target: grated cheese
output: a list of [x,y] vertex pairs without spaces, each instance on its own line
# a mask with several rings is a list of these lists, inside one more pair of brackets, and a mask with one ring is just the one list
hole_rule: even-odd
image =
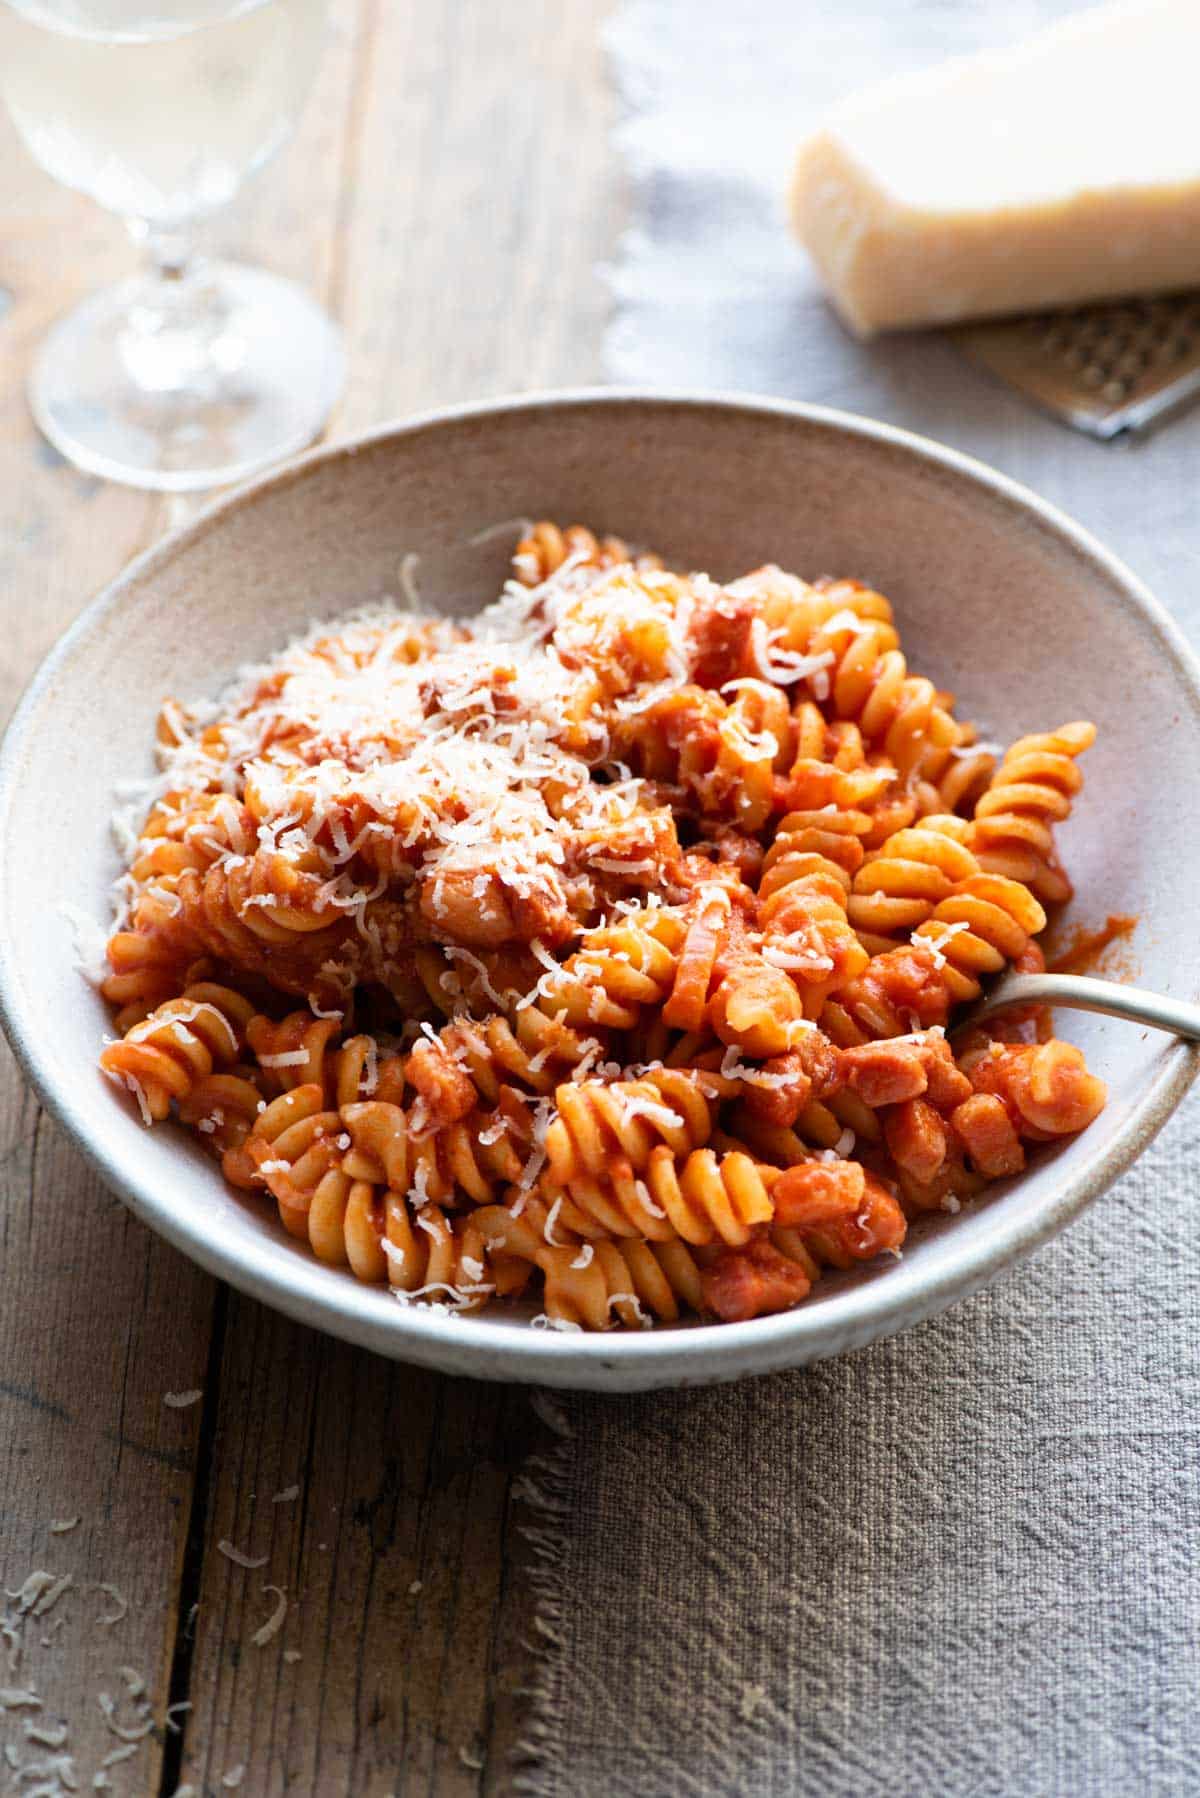
[[227,1539],[222,1538],[217,1545],[218,1551],[238,1566],[250,1570],[258,1569],[268,1564],[269,1556],[254,1557],[237,1548]]
[[54,1750],[62,1748],[67,1742],[69,1731],[66,1723],[55,1726],[39,1723],[26,1719],[23,1724],[23,1734],[26,1740],[33,1744]]
[[661,1100],[652,1100],[638,1093],[618,1092],[617,1096],[623,1122],[627,1124],[637,1118],[644,1118],[662,1131],[669,1134],[683,1127],[685,1120],[672,1108]]
[[[560,908],[568,902],[562,875],[572,844],[587,852],[642,809],[643,783],[622,766],[620,788],[592,781],[609,739],[604,709],[596,706],[590,660],[609,658],[619,687],[607,713],[642,710],[689,680],[696,648],[688,636],[694,596],[674,578],[626,566],[604,571],[584,566],[573,556],[535,590],[510,581],[499,599],[466,627],[384,605],[366,608],[330,628],[316,624],[267,667],[246,667],[215,701],[174,711],[157,781],[123,788],[120,798],[154,811],[156,836],[141,839],[118,819],[126,864],[165,838],[190,841],[226,873],[265,862],[266,880],[240,899],[241,908],[287,909],[270,869],[275,860],[328,870],[312,904],[351,912],[367,947],[366,966],[347,969],[347,981],[385,973],[387,958],[370,908],[392,879],[417,881],[451,934],[457,893],[468,892],[485,908],[498,890]],[[642,629],[649,615],[661,631],[662,651],[628,676],[618,676],[623,633]],[[608,855],[598,870],[636,879],[657,874],[658,858]],[[374,859],[371,884],[346,871],[382,835],[387,851]],[[411,608],[419,603],[411,555],[401,565],[401,587]],[[125,915],[138,900],[139,880],[124,876],[117,906]],[[240,807],[243,791],[254,796],[255,827],[248,833]],[[177,908],[177,897],[154,878],[159,907]],[[194,794],[209,794],[202,818],[188,817]],[[338,1016],[341,1008],[325,1005],[319,1015]]]
[[652,1320],[643,1309],[640,1301],[635,1294],[628,1292],[619,1292],[608,1295],[607,1305],[610,1310],[617,1305],[628,1305],[632,1310],[635,1320],[644,1329],[652,1327]]
[[127,1089],[132,1092],[137,1102],[143,1123],[148,1128],[153,1124],[153,1118],[146,1093],[141,1083],[132,1074],[125,1074],[122,1078]]
[[792,1077],[785,1073],[772,1074],[763,1069],[748,1066],[743,1062],[741,1049],[735,1044],[725,1049],[719,1071],[722,1078],[740,1080],[749,1084],[768,1089],[779,1089],[788,1086]]
[[276,1594],[276,1602],[271,1614],[263,1624],[253,1633],[251,1640],[253,1644],[260,1647],[266,1645],[281,1630],[288,1608],[288,1603],[285,1591],[277,1586],[267,1584],[263,1589],[264,1594]]
[[1004,747],[1000,743],[988,740],[980,740],[972,743],[955,745],[949,748],[949,754],[955,759],[968,758],[978,755],[1000,757],[1004,756]]
[[398,1287],[392,1289],[392,1297],[398,1302],[406,1306],[418,1301],[425,1300],[438,1293],[445,1295],[448,1303],[442,1306],[431,1306],[430,1309],[441,1309],[445,1315],[456,1315],[469,1305],[474,1298],[493,1292],[494,1288],[489,1285],[473,1285],[461,1288],[446,1283],[432,1282],[411,1291]]
[[914,946],[926,948],[932,957],[935,968],[939,971],[945,967],[947,958],[944,952],[945,946],[954,936],[970,930],[970,925],[965,920],[941,926],[937,935],[919,928],[913,932],[910,939]]
[[453,944],[445,944],[445,952],[453,959],[463,961],[473,968],[479,979],[480,985],[485,995],[498,1010],[504,1010],[504,1001],[491,982],[487,967],[480,957],[461,945]]
[[663,1218],[667,1215],[665,1209],[654,1201],[644,1180],[638,1178],[634,1183],[635,1194],[645,1211],[653,1217]]
[[71,1575],[54,1575],[42,1569],[36,1569],[28,1576],[20,1588],[14,1590],[6,1589],[7,1596],[14,1601],[18,1614],[40,1618],[51,1610],[73,1583]]
[[116,1586],[106,1582],[99,1582],[95,1589],[111,1598],[115,1608],[109,1612],[98,1616],[95,1621],[96,1627],[111,1628],[121,1621],[128,1613],[129,1607],[128,1602],[124,1595]]
[[127,1694],[137,1714],[137,1722],[130,1724],[120,1722],[117,1715],[118,1703],[109,1693],[102,1691],[97,1695],[97,1701],[108,1728],[121,1742],[136,1745],[152,1732],[154,1720],[144,1696],[145,1689],[144,1682],[134,1669],[122,1667],[119,1671],[126,1686]]
[[43,1700],[30,1688],[0,1687],[0,1709],[11,1710],[26,1708],[41,1708]]
[[107,933],[97,920],[72,903],[60,902],[58,912],[72,928],[76,967],[91,986],[99,988],[110,972],[107,956]]

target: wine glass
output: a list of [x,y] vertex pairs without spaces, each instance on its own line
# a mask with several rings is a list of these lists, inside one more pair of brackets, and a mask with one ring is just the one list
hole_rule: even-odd
[[344,381],[340,331],[302,287],[253,267],[201,259],[191,242],[195,222],[218,210],[288,137],[314,79],[325,35],[325,0],[0,0],[0,89],[25,146],[48,173],[122,217],[146,256],[144,272],[88,298],[54,327],[36,357],[28,389],[39,428],[66,457],[91,472],[140,487],[180,491],[229,482],[312,441],[327,417]]

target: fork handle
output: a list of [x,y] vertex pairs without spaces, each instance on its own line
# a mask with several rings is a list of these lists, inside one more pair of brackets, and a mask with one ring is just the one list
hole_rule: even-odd
[[1097,978],[1049,972],[1042,974],[1015,974],[1005,977],[991,994],[985,995],[955,1028],[955,1034],[994,1013],[1019,1005],[1052,1003],[1072,1008],[1111,1015],[1158,1029],[1192,1041],[1200,1041],[1200,1004]]

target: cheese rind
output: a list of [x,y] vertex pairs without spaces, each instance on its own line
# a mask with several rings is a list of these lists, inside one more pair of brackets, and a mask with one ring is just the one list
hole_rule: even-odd
[[965,58],[867,91],[837,108],[800,150],[792,191],[792,219],[844,321],[857,335],[1200,285],[1200,137],[1193,89],[1200,66],[1200,7],[1195,0],[1144,0],[1075,16],[1016,50]]

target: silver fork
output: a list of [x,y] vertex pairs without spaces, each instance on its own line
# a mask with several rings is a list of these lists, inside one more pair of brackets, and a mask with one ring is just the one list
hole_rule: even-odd
[[1024,974],[1008,972],[955,1024],[951,1035],[956,1036],[995,1013],[1018,1005],[1052,1004],[1115,1016],[1194,1041],[1200,1041],[1200,1004],[1101,979],[1062,973]]

